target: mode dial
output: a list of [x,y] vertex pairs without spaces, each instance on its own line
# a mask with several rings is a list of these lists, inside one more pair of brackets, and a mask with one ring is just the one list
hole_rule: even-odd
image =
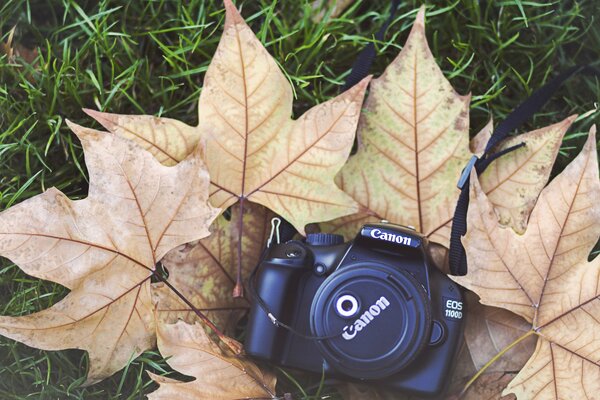
[[318,246],[324,246],[335,245],[344,243],[344,238],[340,235],[328,233],[313,233],[307,235],[306,239],[306,243],[311,245]]

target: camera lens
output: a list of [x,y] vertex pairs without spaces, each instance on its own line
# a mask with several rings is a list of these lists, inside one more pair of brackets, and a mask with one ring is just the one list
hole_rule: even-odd
[[359,308],[358,304],[358,300],[352,295],[347,294],[339,297],[336,303],[336,310],[338,314],[343,317],[352,317],[356,315]]
[[374,262],[357,262],[333,273],[322,283],[314,297],[311,308],[311,330],[315,336],[329,336],[339,334],[336,338],[316,342],[319,351],[333,369],[351,377],[362,379],[381,379],[400,371],[414,361],[429,341],[431,325],[430,305],[427,293],[418,280],[403,270]]

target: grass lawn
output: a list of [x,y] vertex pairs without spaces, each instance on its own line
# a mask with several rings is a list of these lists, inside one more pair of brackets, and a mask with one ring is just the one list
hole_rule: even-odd
[[[0,25],[3,43],[16,25],[15,44],[40,51],[36,60],[30,64],[21,58],[0,57],[0,210],[55,186],[74,199],[87,194],[86,171],[79,142],[66,126],[65,118],[84,125],[98,127],[80,110],[83,106],[111,112],[161,115],[197,124],[196,105],[205,71],[221,35],[224,13],[219,0],[99,0],[1,0],[0,5]],[[492,115],[498,122],[533,91],[558,72],[574,64],[593,63],[600,59],[600,2],[596,0],[542,2],[519,0],[446,2],[440,0],[428,2],[427,32],[433,52],[449,80],[460,93],[472,92],[471,127],[475,134]],[[288,75],[296,93],[295,116],[338,93],[354,57],[388,16],[388,2],[357,1],[340,16],[320,23],[311,20],[313,0],[236,1],[244,17]],[[171,371],[159,354],[147,351],[125,369],[100,384],[83,388],[88,357],[81,351],[43,352],[0,337],[0,399],[138,399],[155,389],[145,371],[160,373]],[[0,264],[0,315],[24,315],[51,306],[66,294],[65,288],[25,276],[16,266],[5,260]],[[532,128],[559,121],[572,113],[586,113],[600,101],[600,79],[591,77],[577,77],[571,80],[527,127]],[[421,1],[403,1],[378,50],[373,72],[377,77],[400,50]],[[302,399],[337,396],[334,386],[320,386],[318,377],[298,380],[297,372],[280,373],[280,389]],[[555,170],[560,171],[576,155],[591,124],[598,121],[596,112],[576,122],[564,140]]]

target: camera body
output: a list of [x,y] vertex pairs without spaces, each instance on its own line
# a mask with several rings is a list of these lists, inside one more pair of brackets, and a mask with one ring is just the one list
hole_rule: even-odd
[[[251,309],[245,347],[248,354],[280,365],[345,379],[362,381],[423,396],[439,396],[445,389],[449,379],[454,357],[461,340],[463,324],[463,299],[460,287],[435,268],[425,250],[428,240],[409,228],[385,223],[364,225],[354,240],[345,243],[342,236],[331,234],[309,234],[304,242],[295,240],[272,246],[258,268],[256,291],[273,315],[302,335],[297,334],[273,323],[265,311],[254,301]],[[318,340],[307,338],[301,335],[324,337]]]

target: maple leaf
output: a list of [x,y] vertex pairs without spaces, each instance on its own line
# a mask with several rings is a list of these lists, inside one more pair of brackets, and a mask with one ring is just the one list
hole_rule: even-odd
[[354,87],[333,99],[312,108],[297,120],[290,119],[293,97],[290,85],[276,63],[245,22],[230,0],[224,0],[226,15],[224,31],[216,52],[207,71],[199,102],[199,127],[190,127],[176,120],[147,116],[133,116],[109,114],[90,110],[85,111],[112,132],[129,137],[139,142],[164,162],[173,163],[185,158],[200,137],[206,137],[206,163],[212,178],[211,201],[216,207],[227,208],[239,200],[249,200],[266,206],[292,223],[299,232],[303,233],[306,224],[334,218],[356,212],[356,205],[350,197],[337,188],[333,179],[346,160],[351,149],[364,93],[370,78],[366,78]]
[[10,259],[29,275],[62,284],[71,290],[63,300],[45,310],[21,317],[0,317],[0,334],[35,347],[47,350],[74,348],[87,350],[91,358],[87,384],[101,380],[125,366],[131,358],[155,345],[155,327],[150,280],[157,262],[170,250],[184,243],[209,235],[208,227],[219,212],[208,204],[208,174],[201,159],[200,149],[175,167],[165,167],[132,142],[111,134],[68,124],[82,142],[89,175],[89,195],[86,199],[73,201],[54,188],[0,213],[0,255]]
[[[461,398],[466,384],[478,373],[484,369],[484,373],[473,382],[464,395],[473,396],[486,390],[484,382],[491,381],[496,382],[505,380],[516,375],[515,371],[519,371],[526,363],[534,351],[536,343],[535,336],[529,336],[522,340],[531,328],[530,324],[521,317],[507,310],[501,308],[486,306],[479,303],[479,298],[471,292],[465,292],[465,299],[468,316],[465,321],[464,334],[464,342],[456,358],[456,364],[451,381],[449,393],[460,393],[457,398]],[[499,395],[503,387],[496,390]],[[491,395],[485,398],[496,398]],[[504,351],[503,355],[497,355]],[[492,387],[497,388],[494,383]]]
[[[425,34],[425,8],[421,7],[405,45],[400,53],[379,78],[373,80],[358,127],[359,148],[337,176],[338,185],[359,203],[361,209],[358,213],[319,225],[323,231],[341,233],[347,238],[352,238],[364,223],[383,220],[414,227],[435,242],[448,246],[452,219],[459,193],[456,184],[462,170],[472,155],[469,144],[469,108],[470,97],[457,94],[439,68],[428,46]],[[557,124],[518,136],[501,144],[500,149],[524,141],[527,145],[495,161],[481,176],[482,186],[499,210],[502,220],[522,228],[539,192],[547,181],[563,135],[574,120],[574,115]],[[473,153],[481,153],[491,130],[490,124],[472,142]]]
[[[231,208],[230,221],[221,215],[211,227],[211,235],[197,242],[185,245],[168,253],[161,262],[169,272],[169,281],[190,301],[222,330],[231,330],[241,315],[249,306],[249,302],[244,298],[232,298],[231,293],[235,284],[235,269],[239,262],[242,266],[243,275],[248,276],[258,262],[270,231],[270,219],[275,215],[264,207],[250,202],[245,208],[243,217],[246,223],[246,228],[243,236],[239,234],[240,216],[237,204]],[[195,314],[162,283],[155,283],[153,293],[159,306],[160,316],[167,321],[174,322],[179,318],[189,322],[195,321]],[[238,260],[238,245],[242,246],[242,260]],[[243,242],[239,242],[240,236]]]
[[464,394],[450,396],[445,400],[514,400],[515,396],[511,394],[503,396],[502,393],[507,384],[516,374],[513,372],[493,372],[482,375]]
[[[249,200],[267,207],[286,219],[303,235],[305,224],[327,220],[357,212],[357,204],[335,184],[334,178],[345,162],[351,150],[364,94],[370,78],[366,78],[344,93],[309,110],[297,120],[291,120],[293,94],[289,83],[277,64],[248,26],[230,0],[224,0],[226,11],[224,31],[216,52],[207,70],[199,102],[199,126],[191,127],[176,120],[146,116],[117,115],[88,110],[84,110],[111,132],[133,139],[166,164],[173,164],[186,157],[201,137],[206,140],[206,162],[211,178],[211,204],[224,209],[240,200],[240,214]],[[238,265],[234,295],[242,295],[242,266]],[[241,218],[240,235],[244,233],[244,224]]]
[[275,388],[276,378],[273,374],[261,371],[255,364],[231,353],[229,349],[218,346],[219,342],[213,341],[200,324],[191,325],[179,320],[176,324],[167,325],[160,322],[157,326],[157,337],[158,347],[162,355],[167,358],[167,363],[177,371],[195,377],[195,381],[187,382],[182,382],[150,373],[150,377],[160,385],[159,389],[148,395],[148,400],[196,399],[225,400],[258,398],[263,399],[275,397]]
[[600,390],[600,363],[598,359],[600,319],[600,257],[588,262],[588,257],[600,234],[600,185],[595,140],[595,127],[592,127],[587,141],[582,151],[542,192],[532,212],[525,233],[519,234],[499,223],[492,204],[483,192],[474,174],[471,179],[471,196],[473,200],[468,213],[468,231],[463,239],[469,265],[468,274],[463,277],[452,277],[456,282],[478,293],[482,303],[505,308],[522,316],[531,324],[532,333],[539,336],[535,352],[528,362],[503,393],[515,393],[519,398],[536,399],[593,398]]

